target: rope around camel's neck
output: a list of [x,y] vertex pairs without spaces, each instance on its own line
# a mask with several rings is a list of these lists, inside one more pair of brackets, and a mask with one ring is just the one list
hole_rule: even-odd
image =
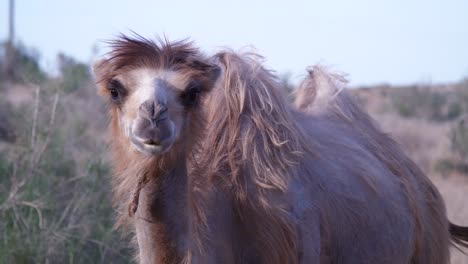
[[136,188],[137,189],[133,192],[132,199],[128,207],[128,213],[130,217],[133,217],[135,214],[138,208],[139,202],[140,192],[149,181],[149,178],[147,174],[143,174],[138,180]]
[[[139,176],[135,189],[133,192],[131,200],[128,206],[128,216],[133,217],[137,211],[139,206],[140,194],[143,188],[147,185],[150,180],[152,176],[159,177],[164,177],[170,174],[174,174],[177,166],[186,166],[185,156],[177,155],[177,157],[173,154],[168,154],[163,157],[164,160],[160,160],[152,166],[161,166],[158,164],[166,164],[167,168],[162,169],[161,167],[158,171],[152,173],[150,172],[144,173]],[[165,175],[159,175],[163,173]],[[180,162],[173,162],[178,161]]]

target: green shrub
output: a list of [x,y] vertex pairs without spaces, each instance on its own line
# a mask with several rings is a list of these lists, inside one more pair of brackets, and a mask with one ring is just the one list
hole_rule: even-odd
[[428,89],[428,87],[409,86],[407,87],[396,88],[391,95],[391,102],[397,113],[401,116],[407,118],[420,118],[433,121],[442,122],[454,120],[462,114],[464,110],[463,104],[465,104],[463,95],[456,89],[451,93],[447,93],[440,91]]
[[448,109],[447,118],[449,120],[453,120],[459,117],[460,117],[463,112],[463,108],[460,103],[451,103]]
[[393,104],[399,115],[406,118],[413,117],[417,115],[417,109],[420,102],[421,96],[417,86],[409,86],[411,87],[398,88],[398,90],[395,90],[391,98]]
[[450,172],[456,169],[456,164],[451,160],[447,159],[443,159],[438,161],[437,161],[435,165],[435,170],[441,173],[445,173]]
[[[40,83],[46,80],[47,76],[45,72],[41,69],[39,63],[39,52],[31,48],[26,47],[22,43],[18,43],[14,45],[13,76],[7,76],[14,81]],[[4,42],[1,46],[2,51],[6,49],[6,45]]]
[[62,84],[63,91],[68,93],[77,90],[90,82],[91,78],[91,75],[89,71],[89,66],[85,64],[78,62],[72,58],[63,54],[59,54],[58,59],[61,76]]
[[468,125],[466,120],[462,120],[454,126],[451,132],[451,141],[452,149],[459,157],[463,163],[468,164]]

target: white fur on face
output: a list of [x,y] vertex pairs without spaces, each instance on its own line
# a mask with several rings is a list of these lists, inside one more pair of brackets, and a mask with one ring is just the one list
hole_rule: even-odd
[[[180,91],[184,89],[188,81],[179,73],[171,71],[148,69],[136,69],[116,78],[124,85],[128,92],[128,96],[122,106],[118,113],[118,118],[119,126],[122,130],[125,136],[129,139],[131,135],[135,120],[138,116],[138,112],[141,105],[148,100],[154,100],[155,95],[160,103],[167,105],[170,119],[172,123],[171,127],[174,139],[178,139],[183,122],[182,114],[183,106],[178,102],[177,97]],[[158,80],[163,80],[168,83],[171,87],[157,87]],[[132,143],[133,150],[139,150]]]
[[132,71],[126,76],[124,78],[124,85],[129,91],[129,97],[125,105],[133,108],[137,108],[144,102],[148,100],[153,99],[156,91],[160,101],[161,103],[168,104],[168,100],[174,98],[170,98],[177,91],[170,91],[166,89],[162,89],[156,90],[157,80],[163,80],[169,84],[174,88],[178,90],[182,90],[185,88],[187,80],[179,73],[172,71],[148,69],[138,69]]

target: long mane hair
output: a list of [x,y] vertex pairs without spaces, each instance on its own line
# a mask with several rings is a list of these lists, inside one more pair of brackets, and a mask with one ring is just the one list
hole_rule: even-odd
[[298,163],[304,154],[311,151],[303,133],[292,117],[291,108],[280,90],[279,83],[275,76],[261,65],[261,57],[251,53],[237,54],[229,50],[215,55],[215,59],[220,67],[222,73],[208,100],[209,106],[205,107],[208,125],[203,143],[206,150],[201,160],[202,167],[207,168],[207,175],[213,180],[222,180],[233,193],[234,206],[241,219],[242,226],[255,234],[251,234],[255,241],[255,250],[261,253],[263,263],[285,263],[297,259],[297,236],[295,228],[289,219],[287,204],[283,194],[287,189],[289,181],[296,176],[290,168]]

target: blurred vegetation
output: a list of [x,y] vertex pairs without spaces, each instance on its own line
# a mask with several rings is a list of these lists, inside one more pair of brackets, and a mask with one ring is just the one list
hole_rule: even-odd
[[[4,79],[9,79],[13,81],[20,82],[24,82],[41,83],[47,79],[46,73],[41,69],[38,61],[40,57],[38,52],[32,48],[28,48],[21,43],[19,43],[12,47],[14,48],[13,74],[9,76],[0,76]],[[2,54],[5,54],[6,44],[5,42],[0,45],[2,50]],[[2,64],[4,60],[2,56],[0,61]]]
[[395,88],[390,98],[395,109],[402,118],[414,118],[427,120],[431,122],[442,123],[448,123],[450,127],[450,131],[447,136],[449,139],[451,152],[452,156],[441,159],[434,165],[436,170],[443,173],[452,172],[457,172],[468,175],[468,127],[467,123],[468,113],[468,80],[463,80],[462,82],[455,84],[447,90],[447,87],[439,87],[439,89],[434,89],[434,87],[420,86],[412,86],[396,89]]
[[468,108],[462,91],[454,93],[446,93],[443,91],[435,91],[423,86],[409,86],[396,89],[391,95],[392,102],[394,107],[403,118],[422,118],[441,122],[454,120],[461,116]]
[[[448,85],[424,85],[394,86],[384,85],[372,87],[364,87],[354,90],[361,102],[374,117],[382,119],[379,121],[392,120],[392,126],[389,130],[398,133],[397,139],[415,160],[419,159],[425,163],[428,171],[432,169],[436,172],[446,175],[453,173],[468,175],[468,78],[459,82]],[[409,120],[414,125],[405,125],[405,128],[397,126],[407,124]],[[425,128],[420,127],[416,124],[424,124]],[[447,143],[436,142],[441,141]],[[420,164],[421,167],[426,167]]]
[[[38,62],[39,55],[20,45],[16,49],[14,76],[2,76],[0,95],[0,263],[130,263],[133,255],[128,238],[113,228],[115,212],[111,205],[110,172],[106,159],[106,149],[104,135],[106,123],[104,107],[95,94],[88,66],[62,54],[58,56],[60,76],[50,77],[40,69]],[[12,103],[8,95],[11,89],[24,89],[24,94],[13,95],[27,97],[23,101]]]
[[14,112],[11,110],[12,108],[11,104],[1,98],[0,99],[0,140],[2,140],[10,142],[14,141],[16,138],[15,134],[14,129],[12,129],[14,121]]
[[61,88],[66,92],[71,92],[76,90],[85,85],[89,85],[91,81],[91,75],[89,71],[89,66],[83,63],[78,62],[74,59],[62,53],[58,54],[58,62],[61,75],[62,83]]
[[456,154],[459,159],[456,168],[468,174],[468,115],[454,126],[451,131],[451,145],[452,149]]

